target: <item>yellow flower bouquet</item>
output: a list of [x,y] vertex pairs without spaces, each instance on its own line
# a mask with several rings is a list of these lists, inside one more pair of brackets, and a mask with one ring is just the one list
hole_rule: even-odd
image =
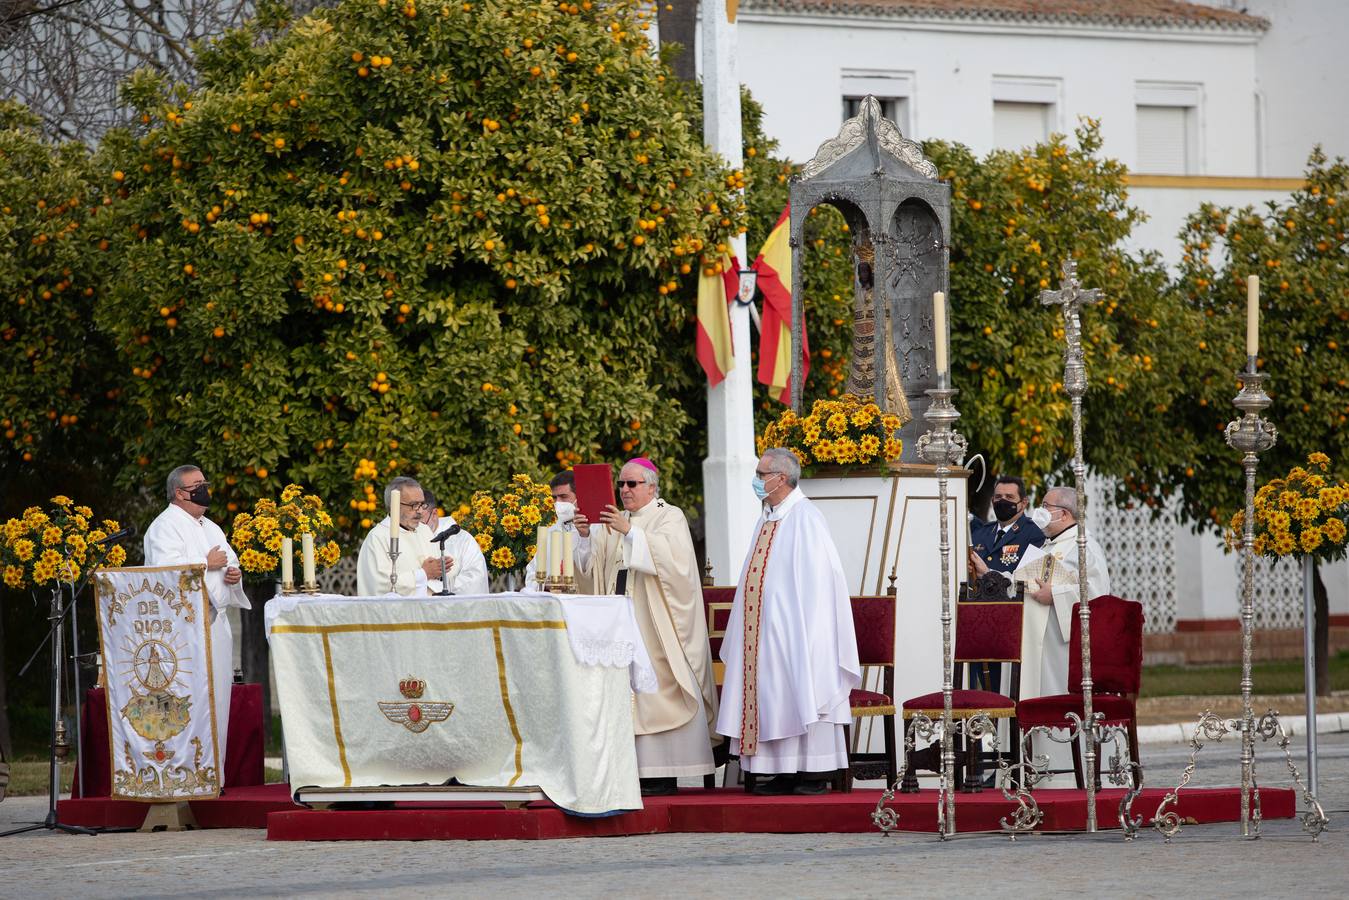
[[[52,507],[47,511],[35,506],[26,509],[21,518],[10,518],[4,525],[0,540],[0,572],[7,587],[16,589],[44,587],[55,581],[73,582],[79,579],[87,566],[96,562],[100,552],[96,543],[122,528],[117,521],[109,519],[97,520],[89,507],[76,504],[64,494],[51,498]],[[125,564],[126,549],[117,544],[109,550],[103,564],[112,567]]]
[[[1317,452],[1309,455],[1306,466],[1294,467],[1287,476],[1273,479],[1258,490],[1254,498],[1255,524],[1254,550],[1260,556],[1308,556],[1324,561],[1338,559],[1346,553],[1346,536],[1349,532],[1349,482],[1334,482],[1326,477],[1331,463],[1325,454]],[[1229,548],[1240,548],[1243,539],[1244,511],[1238,511],[1230,520],[1227,538]]]
[[903,444],[896,435],[902,425],[901,418],[892,414],[882,414],[876,403],[845,393],[840,398],[815,401],[808,415],[801,416],[791,409],[785,410],[776,421],[766,426],[756,441],[759,454],[772,447],[786,447],[796,455],[804,471],[808,473],[820,465],[874,467],[900,459]]
[[315,566],[320,569],[331,567],[340,559],[340,548],[332,537],[334,523],[321,498],[313,494],[306,494],[302,485],[290,484],[283,490],[279,502],[266,498],[257,501],[252,512],[238,513],[233,522],[230,543],[238,554],[241,568],[246,575],[258,578],[279,576],[283,538],[292,538],[295,571],[300,573],[302,564],[302,534],[312,534],[315,546]]
[[522,572],[536,551],[537,527],[551,525],[555,520],[551,490],[548,484],[534,482],[529,475],[515,474],[506,490],[496,495],[489,491],[475,492],[469,502],[467,514],[457,519],[461,527],[473,535],[487,560],[489,571],[496,573]]

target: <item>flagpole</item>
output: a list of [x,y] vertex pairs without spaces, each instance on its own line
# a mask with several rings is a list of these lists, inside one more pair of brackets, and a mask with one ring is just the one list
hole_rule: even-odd
[[[734,302],[729,305],[734,352],[733,364],[722,383],[708,389],[708,455],[703,463],[705,548],[715,582],[730,585],[738,578],[760,508],[750,486],[757,460],[754,441],[749,307]],[[700,5],[699,34],[703,84],[704,139],[708,147],[722,156],[733,169],[743,166],[740,87],[736,63],[737,37],[733,4],[728,12],[726,0],[705,0]],[[729,244],[735,266],[745,267],[745,237],[738,234]]]

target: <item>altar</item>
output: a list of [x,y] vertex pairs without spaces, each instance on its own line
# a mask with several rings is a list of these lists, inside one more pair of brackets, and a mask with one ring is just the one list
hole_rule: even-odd
[[352,598],[329,595],[280,595],[267,604],[267,623],[292,787],[298,796],[321,788],[349,792],[348,800],[364,799],[358,789],[451,787],[478,789],[479,800],[496,789],[503,799],[532,787],[565,811],[594,815],[641,808],[632,719],[632,692],[655,688],[655,675],[639,635],[628,597],[508,593],[488,595],[414,598]]

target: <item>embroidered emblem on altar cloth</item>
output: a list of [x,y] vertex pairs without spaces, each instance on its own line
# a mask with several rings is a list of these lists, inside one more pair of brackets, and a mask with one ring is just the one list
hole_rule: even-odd
[[400,692],[408,702],[388,701],[377,701],[380,710],[390,722],[404,726],[410,732],[421,733],[427,730],[431,724],[444,721],[449,718],[455,707],[451,702],[422,700],[426,685],[425,681],[409,675],[398,683]]

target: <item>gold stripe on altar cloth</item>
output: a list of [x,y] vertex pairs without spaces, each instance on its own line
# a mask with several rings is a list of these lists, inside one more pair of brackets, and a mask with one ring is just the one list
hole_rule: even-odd
[[329,625],[274,625],[271,634],[317,634],[321,636],[334,735],[344,780],[343,787],[351,787],[352,777],[341,726],[330,640],[330,635],[340,633],[376,633],[380,632],[492,630],[502,703],[515,745],[514,757],[515,773],[507,785],[514,786],[523,774],[523,742],[509,695],[501,629],[533,630],[566,630],[565,620],[524,621],[508,620],[484,620],[464,622],[350,623]]
[[522,750],[523,744],[512,705],[510,701],[502,642],[499,628],[492,628],[494,647],[498,668],[500,691],[504,711],[508,721],[515,744],[514,760],[515,764],[515,773],[508,783],[508,787],[514,787],[522,774]]
[[342,733],[337,701],[334,670],[329,635],[323,632],[322,643],[326,675],[335,740],[338,749],[340,763],[344,776],[343,787],[351,786],[351,774]]

